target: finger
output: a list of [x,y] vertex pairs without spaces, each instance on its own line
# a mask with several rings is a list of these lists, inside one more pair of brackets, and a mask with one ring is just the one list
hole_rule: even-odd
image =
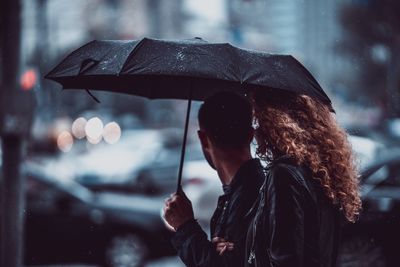
[[226,246],[224,246],[219,253],[219,255],[223,255],[223,254],[226,250]]
[[216,247],[221,248],[226,246],[228,248],[234,248],[234,244],[233,243],[225,242],[221,242],[217,244]]
[[165,205],[169,205],[173,200],[170,198],[166,198],[164,202]]
[[221,252],[221,250],[223,250],[225,246],[223,245],[224,246],[219,246],[215,248],[217,251],[217,252]]
[[224,245],[222,246],[216,247],[215,249],[220,252],[223,250],[224,252],[227,248],[228,247]]
[[164,206],[164,209],[170,206],[170,203],[169,202],[165,202],[163,208]]
[[174,208],[178,206],[177,205],[176,201],[172,201],[168,203],[168,207],[170,208]]
[[174,220],[174,217],[170,215],[172,214],[167,213],[166,212],[165,219],[168,223],[168,224],[172,225]]
[[164,212],[165,215],[171,215],[173,213],[173,209],[170,207],[165,207]]
[[227,245],[227,250],[232,251],[234,248],[234,244],[232,243],[228,244]]
[[164,207],[165,209],[170,208],[170,203],[168,202],[166,203],[165,203]]
[[186,197],[178,195],[178,196],[173,197],[178,201],[182,203],[186,203],[185,202],[190,204],[191,206],[191,201]]
[[225,239],[220,237],[215,237],[212,239],[212,243],[225,242]]
[[171,197],[168,203],[170,204],[173,203],[180,202],[178,201],[180,200],[175,197]]
[[227,245],[224,243],[218,243],[216,246],[216,247],[221,249]]
[[174,228],[166,221],[165,220],[165,225],[168,230],[174,232],[176,232],[175,228]]
[[172,198],[171,198],[169,198],[165,203],[166,206],[173,206],[176,204],[172,204],[177,202],[176,199]]
[[174,206],[180,206],[184,204],[185,200],[181,197],[177,196],[178,197],[174,197],[173,200],[169,203],[172,204],[172,202]]
[[170,209],[169,206],[169,204],[166,204],[163,208],[164,214]]

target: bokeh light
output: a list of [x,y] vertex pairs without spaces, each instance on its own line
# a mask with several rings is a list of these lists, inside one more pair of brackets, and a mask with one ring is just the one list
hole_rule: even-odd
[[106,124],[103,131],[103,137],[106,143],[107,142],[109,144],[113,144],[119,141],[119,140],[121,136],[121,129],[117,122],[111,122],[107,124]]
[[81,117],[79,117],[73,122],[72,127],[72,133],[77,139],[81,139],[85,137],[86,135],[85,131],[85,127],[87,123],[87,121],[85,118]]
[[59,134],[65,131],[69,131],[71,128],[72,121],[71,120],[69,117],[62,117],[55,120],[53,125],[52,126],[51,131],[53,136],[58,137]]
[[89,142],[93,143],[93,142],[97,143],[101,141],[103,132],[103,127],[104,127],[103,123],[100,118],[96,117],[95,117],[93,118],[92,118],[86,123],[85,128],[85,133],[87,138]]
[[58,136],[57,141],[57,145],[60,150],[65,153],[70,151],[73,145],[73,138],[71,134],[67,131],[62,131]]
[[98,136],[100,137],[94,138],[92,138],[88,136],[87,137],[88,144],[89,143],[93,145],[100,143],[100,142],[102,139],[102,135]]
[[33,88],[37,81],[37,76],[35,70],[31,69],[29,69],[23,73],[20,80],[20,84],[23,90],[26,91],[27,91]]

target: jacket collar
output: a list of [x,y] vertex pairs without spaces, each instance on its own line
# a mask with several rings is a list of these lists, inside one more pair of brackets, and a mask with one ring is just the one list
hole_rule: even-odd
[[223,185],[223,190],[225,195],[231,194],[233,192],[241,185],[245,183],[254,183],[257,181],[252,181],[257,177],[254,175],[257,170],[261,170],[263,168],[259,159],[255,158],[253,158],[243,163],[239,168],[229,185]]
[[270,169],[274,164],[281,163],[295,163],[294,159],[290,156],[286,154],[285,154],[277,157],[271,161],[267,163],[266,169]]

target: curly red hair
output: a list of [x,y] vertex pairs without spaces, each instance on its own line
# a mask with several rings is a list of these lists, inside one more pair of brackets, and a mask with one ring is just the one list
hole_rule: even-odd
[[264,160],[270,161],[280,155],[286,154],[290,156],[299,164],[306,164],[313,173],[313,178],[319,180],[325,194],[332,203],[340,208],[348,221],[355,222],[360,214],[362,204],[359,193],[359,187],[358,174],[352,150],[345,131],[339,126],[334,116],[330,111],[329,107],[305,95],[295,95],[291,93],[275,93],[263,90],[255,90],[251,96],[254,108],[254,114],[255,124],[259,126],[256,130],[257,148],[257,154]]

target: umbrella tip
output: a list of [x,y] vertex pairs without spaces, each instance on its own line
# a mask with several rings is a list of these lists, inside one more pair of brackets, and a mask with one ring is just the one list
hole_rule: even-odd
[[207,41],[200,37],[197,36],[191,39],[191,40],[195,41],[199,41],[202,42],[207,43]]

